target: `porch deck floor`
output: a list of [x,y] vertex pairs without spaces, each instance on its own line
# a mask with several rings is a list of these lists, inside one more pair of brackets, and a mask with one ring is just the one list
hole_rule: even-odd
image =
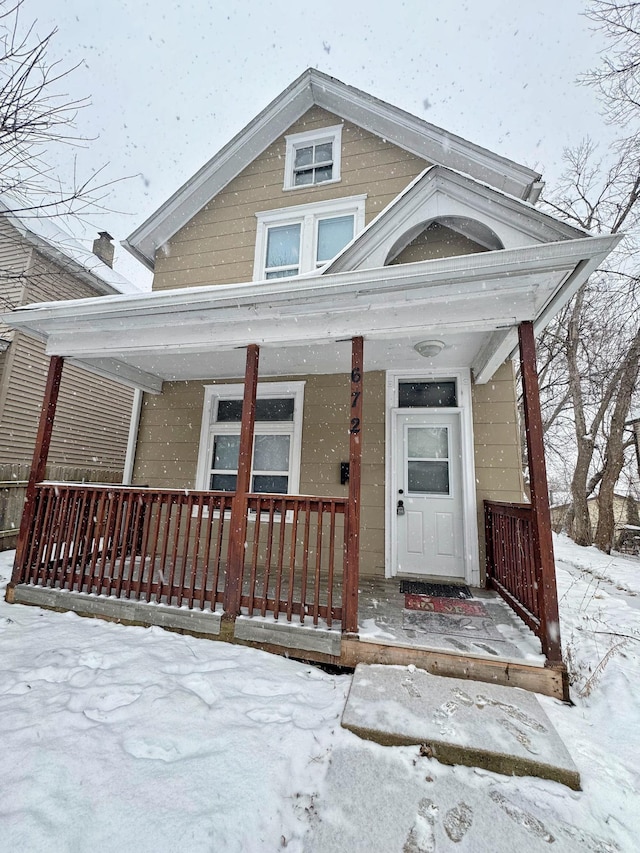
[[545,661],[538,638],[518,617],[498,594],[491,590],[472,588],[472,599],[467,599],[469,603],[480,604],[485,613],[481,615],[454,615],[406,609],[405,595],[400,592],[400,578],[361,578],[359,585],[359,641],[437,651],[479,658],[544,666]]

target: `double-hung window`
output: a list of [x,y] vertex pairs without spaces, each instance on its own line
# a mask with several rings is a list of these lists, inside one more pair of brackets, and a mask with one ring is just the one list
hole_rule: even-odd
[[365,194],[345,198],[275,210],[259,212],[256,216],[258,221],[254,268],[254,280],[284,278],[312,271],[328,262],[342,250],[364,226]]
[[340,181],[341,157],[341,141],[342,125],[333,126],[286,136],[285,169],[284,189],[293,189],[331,182]]
[[[250,490],[254,493],[298,494],[299,480],[304,382],[283,383],[264,383],[258,384]],[[206,386],[196,488],[217,491],[235,491],[237,483],[243,398],[243,385]]]

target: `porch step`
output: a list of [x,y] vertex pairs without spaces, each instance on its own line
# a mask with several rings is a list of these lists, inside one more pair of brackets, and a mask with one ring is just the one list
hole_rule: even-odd
[[535,696],[521,689],[432,675],[414,667],[359,664],[356,668],[341,725],[363,738],[387,745],[419,744],[441,763],[475,766],[506,775],[531,775],[560,782],[575,790],[581,790],[579,773],[567,750]]

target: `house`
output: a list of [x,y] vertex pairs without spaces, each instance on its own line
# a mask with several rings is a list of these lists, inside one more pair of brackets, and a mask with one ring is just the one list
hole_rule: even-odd
[[[54,221],[20,212],[21,200],[7,195],[0,197],[0,291],[4,310],[38,302],[88,298],[131,291],[133,285],[111,268],[114,247],[106,234],[95,241],[96,250],[105,252],[106,261],[86,249]],[[95,482],[122,482],[133,395],[131,389],[70,364],[61,385],[58,411],[49,454],[47,474],[50,479]],[[34,448],[41,404],[46,380],[48,361],[42,341],[0,323],[0,550],[15,547]]]
[[[634,553],[640,553],[640,501],[631,494],[614,493],[613,499],[614,531],[613,547],[617,550],[627,550]],[[566,521],[572,506],[570,503],[561,503],[551,507],[551,517],[553,529],[559,533],[566,528]],[[598,496],[593,496],[587,500],[592,535],[594,536],[598,522],[599,510]]]
[[[51,374],[43,404],[39,455],[35,461],[8,600],[53,606],[135,623],[161,625],[351,667],[359,660],[418,664],[434,671],[531,687],[566,696],[566,672],[562,659],[535,357],[535,336],[595,270],[620,237],[588,234],[536,209],[542,176],[315,70],[307,70],[130,235],[125,245],[155,273],[152,293],[20,308],[5,319],[16,329],[47,340]],[[67,359],[142,391],[132,484],[129,489],[41,483],[59,378]],[[423,647],[405,630],[402,640],[367,636],[363,600],[373,609],[396,600],[399,580],[437,580],[496,590],[540,639],[546,667],[492,657],[482,644],[469,654]],[[525,502],[518,436],[513,358],[521,360],[532,501]]]

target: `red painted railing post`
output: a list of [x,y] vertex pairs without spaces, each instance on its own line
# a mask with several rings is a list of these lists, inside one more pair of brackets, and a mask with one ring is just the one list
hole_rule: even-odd
[[346,564],[343,585],[343,612],[342,631],[349,633],[356,633],[358,629],[359,544],[360,540],[361,471],[363,416],[363,337],[353,337],[352,342],[352,363],[350,389],[349,431],[350,435],[349,474],[349,495],[346,520],[347,521]]
[[550,665],[562,663],[559,617],[549,502],[538,381],[533,324],[528,321],[519,324],[519,342],[525,426],[527,446],[532,510],[534,556],[540,608],[542,650]]
[[259,347],[252,343],[247,349],[244,390],[241,426],[237,483],[231,511],[229,546],[223,603],[224,613],[234,617],[239,614],[242,589],[242,579],[245,557],[245,543],[247,526],[248,496],[250,488],[257,390],[259,355]]
[[28,549],[29,535],[35,512],[36,496],[36,485],[44,478],[45,474],[60,386],[64,359],[60,356],[51,356],[34,450],[30,475],[26,491],[25,502],[19,532],[15,559],[10,587],[23,581],[24,562]]

